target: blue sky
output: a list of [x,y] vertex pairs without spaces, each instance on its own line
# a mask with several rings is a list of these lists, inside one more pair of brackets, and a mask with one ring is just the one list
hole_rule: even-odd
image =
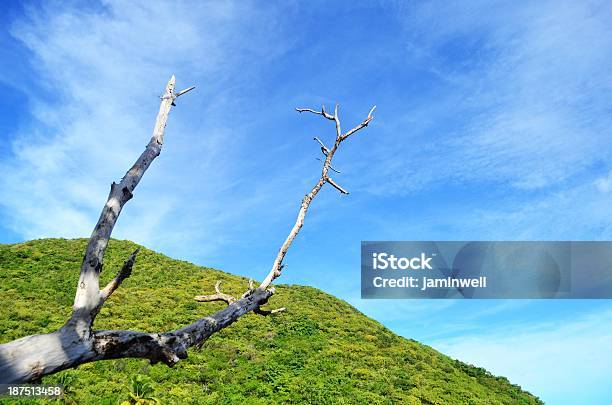
[[609,240],[612,235],[612,62],[612,4],[605,1],[539,1],[323,2],[107,2],[9,3],[0,17],[0,139],[0,242],[8,243],[43,237],[88,237],[113,180],[120,178],[149,139],[163,86],[173,72],[180,88],[196,84],[197,90],[180,99],[170,118],[163,153],[150,169],[120,219],[113,236],[135,241],[174,257],[262,279],[295,217],[300,199],[320,174],[315,135],[330,141],[334,128],[318,117],[296,114],[292,108],[339,104],[341,117],[346,128],[362,120],[374,103],[378,106],[375,121],[345,144],[337,155],[338,181],[352,193],[348,197],[326,188],[312,205],[303,230],[287,256],[282,282],[312,285],[343,298],[398,333],[426,343],[450,355],[506,376],[550,403],[606,403],[612,395],[612,304],[608,301],[362,301],[359,297],[359,241],[363,240]]

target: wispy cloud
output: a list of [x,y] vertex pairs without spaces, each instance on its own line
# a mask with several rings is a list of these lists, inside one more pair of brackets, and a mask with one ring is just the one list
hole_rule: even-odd
[[392,164],[380,167],[389,177],[395,175],[395,187],[383,191],[405,193],[433,183],[476,181],[510,185],[520,189],[537,189],[556,185],[588,170],[611,157],[609,129],[612,125],[612,117],[609,113],[612,85],[612,73],[606,68],[612,61],[612,6],[606,1],[543,1],[523,3],[497,1],[447,2],[432,1],[392,7],[404,27],[407,65],[426,66],[432,85],[421,96],[421,106],[402,112],[417,121],[422,118],[426,124],[416,125],[406,122],[395,130],[419,135],[410,141],[379,148],[377,158],[392,159]]
[[[240,98],[237,86],[248,84],[261,68],[282,53],[280,11],[247,2],[134,2],[106,1],[100,5],[78,7],[46,4],[41,8],[26,8],[26,16],[13,23],[11,34],[28,48],[35,80],[13,81],[12,85],[27,94],[33,121],[11,136],[12,156],[1,162],[4,220],[13,230],[27,239],[48,236],[81,237],[90,234],[112,180],[120,177],[138,155],[148,140],[159,101],[157,97],[171,74],[176,73],[179,86],[198,85],[197,91],[180,100],[170,119],[163,158],[155,163],[119,222],[115,236],[129,239],[180,255],[195,257],[184,242],[189,239],[204,252],[213,251],[225,238],[219,231],[231,221],[237,221],[251,205],[261,202],[256,192],[237,200],[226,193],[237,186],[235,168],[243,152],[240,141],[246,135],[229,132],[243,125],[238,115],[231,112]],[[265,54],[266,63],[249,63]],[[265,34],[258,25],[263,21],[267,22]]]
[[[300,200],[318,175],[314,134],[330,140],[335,130],[317,117],[291,115],[290,107],[340,102],[344,128],[358,123],[374,102],[379,106],[372,126],[344,146],[336,161],[342,173],[337,180],[352,192],[348,199],[324,189],[308,213],[307,224],[289,252],[283,282],[315,285],[344,298],[404,336],[421,339],[452,355],[488,367],[539,393],[551,391],[550,375],[566,383],[565,367],[599,382],[605,366],[598,364],[591,374],[581,364],[596,361],[587,341],[609,346],[609,312],[600,319],[578,317],[567,327],[557,323],[536,331],[528,325],[542,323],[531,312],[546,307],[539,302],[497,303],[470,301],[361,301],[359,297],[359,240],[425,239],[588,239],[612,237],[611,179],[612,77],[612,6],[606,1],[507,1],[342,3],[328,2],[315,7],[291,3],[119,1],[86,4],[72,3],[28,8],[9,28],[13,38],[1,52],[19,56],[0,67],[0,85],[19,92],[28,105],[11,107],[30,121],[21,120],[0,144],[1,229],[8,227],[23,239],[51,236],[80,237],[90,234],[112,181],[120,177],[147,143],[164,83],[175,72],[180,86],[198,85],[196,91],[180,99],[170,118],[162,157],[153,164],[120,219],[114,236],[130,239],[171,255],[258,278],[266,272],[295,215]],[[524,327],[490,331],[511,316]],[[503,345],[511,345],[528,367],[521,369]],[[579,392],[580,383],[563,385],[567,391]],[[564,350],[567,356],[554,363]]]
[[554,404],[593,403],[604,403],[609,399],[612,390],[601,388],[609,385],[609,365],[612,360],[612,311],[599,311],[572,319],[564,319],[560,321],[527,325],[523,322],[503,327],[492,328],[487,332],[474,335],[464,334],[455,338],[438,340],[431,343],[435,348],[453,357],[485,368],[497,375],[507,376],[510,380],[535,393],[548,403]]

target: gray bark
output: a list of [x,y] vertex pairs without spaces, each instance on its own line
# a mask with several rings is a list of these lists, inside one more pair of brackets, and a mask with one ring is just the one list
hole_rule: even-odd
[[133,192],[151,163],[161,152],[168,115],[177,98],[193,89],[193,87],[174,93],[175,79],[173,75],[164,90],[152,137],[143,152],[119,183],[113,183],[106,203],[88,242],[81,269],[75,297],[72,315],[60,329],[52,333],[29,336],[0,345],[0,383],[20,383],[36,381],[43,376],[93,361],[123,358],[147,358],[153,363],[162,362],[170,366],[187,357],[187,349],[200,344],[218,331],[230,325],[243,315],[252,312],[262,315],[272,315],[286,309],[265,310],[261,308],[274,293],[274,288],[269,285],[280,275],[284,256],[304,223],[304,219],[311,202],[326,182],[330,184],[344,194],[348,193],[328,176],[332,159],[341,142],[371,122],[373,109],[362,123],[345,134],[341,133],[337,105],[333,116],[328,114],[323,107],[320,113],[313,110],[297,110],[312,112],[335,122],[336,128],[336,141],[330,150],[317,138],[325,158],[320,179],[302,201],[297,220],[275,259],[273,268],[260,286],[255,288],[251,279],[248,290],[238,299],[220,291],[220,282],[215,286],[216,294],[194,297],[199,302],[222,301],[228,303],[227,307],[177,330],[161,333],[149,333],[121,330],[95,331],[93,325],[96,317],[104,303],[131,273],[138,251],[134,252],[114,278],[104,288],[100,289],[100,274],[103,268],[104,255],[113,229],[124,205],[132,198]]
[[216,313],[200,319],[189,325],[177,330],[163,333],[146,333],[134,331],[118,330],[90,331],[87,338],[83,338],[72,325],[66,325],[53,333],[29,336],[4,344],[0,346],[0,382],[5,383],[22,383],[35,381],[46,375],[93,361],[124,358],[147,358],[153,363],[162,362],[170,366],[187,357],[187,349],[203,342],[213,334],[235,322],[238,318],[266,303],[274,291],[255,289],[251,293]]

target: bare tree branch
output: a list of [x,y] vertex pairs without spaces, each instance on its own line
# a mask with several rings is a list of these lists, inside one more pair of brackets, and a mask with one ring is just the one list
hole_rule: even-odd
[[252,293],[255,288],[253,279],[249,279],[248,284],[248,290],[245,292],[243,294],[241,298],[243,298],[247,296]]
[[185,89],[175,94],[175,98],[177,98],[194,89],[195,89],[195,86],[191,86],[191,87]]
[[341,127],[340,120],[338,115],[338,111],[339,105],[337,104],[336,103],[334,111],[334,115],[333,117],[335,122],[336,130],[336,140],[341,139]]
[[323,143],[318,137],[314,137],[314,141],[315,140],[320,144],[323,155],[327,156],[327,155],[329,152],[329,148],[326,147]]
[[[331,164],[328,168],[336,173],[340,174],[341,172],[333,167]],[[319,161],[323,162],[325,161],[319,158],[314,158]]]
[[309,112],[314,114],[321,115],[325,118],[329,120],[334,120],[334,116],[330,115],[326,110],[324,105],[323,104],[321,111],[317,111],[312,109],[304,108],[296,108],[296,111],[301,113],[304,112]]
[[[217,281],[215,285],[215,289],[216,293],[211,295],[205,295],[195,296],[194,299],[199,302],[205,302],[222,301],[229,305],[237,301],[235,297],[221,292],[220,287],[221,281]],[[253,312],[258,315],[267,316],[272,315],[283,312],[287,309],[284,307],[272,310],[267,310],[263,309],[259,306],[254,308]],[[249,279],[248,286],[248,290],[243,294],[241,298],[244,298],[250,295],[254,292],[255,288],[254,289],[253,279]],[[267,291],[271,294],[274,294],[275,290],[274,288],[271,288]],[[267,301],[259,303],[261,305],[265,304]]]
[[303,225],[305,216],[312,201],[326,182],[344,193],[348,193],[328,176],[332,159],[342,140],[371,122],[373,109],[361,125],[342,135],[337,105],[332,116],[323,107],[320,112],[309,109],[297,109],[298,112],[312,112],[336,123],[336,138],[332,149],[327,148],[320,178],[309,193],[304,196],[294,225],[280,249],[270,272],[260,286],[256,288],[250,279],[248,290],[239,299],[221,292],[219,280],[215,286],[215,294],[195,297],[199,302],[222,301],[228,304],[225,308],[177,330],[161,333],[146,333],[121,330],[93,331],[94,320],[104,303],[131,273],[138,249],[131,255],[112,281],[101,291],[98,284],[104,256],[111,233],[124,204],[132,198],[132,194],[150,164],[160,153],[168,115],[177,97],[191,91],[193,86],[178,93],[174,93],[175,79],[172,75],[161,98],[161,103],[152,137],[144,151],[119,183],[112,183],[110,194],[88,243],[82,265],[71,317],[61,328],[52,333],[28,336],[0,345],[0,383],[8,383],[36,381],[43,376],[93,361],[132,357],[149,359],[152,363],[161,362],[171,366],[187,356],[187,348],[200,345],[213,334],[230,325],[242,316],[250,312],[266,316],[282,312],[285,308],[266,310],[261,308],[276,291],[270,284],[278,277],[285,266],[282,262],[292,242]]
[[271,310],[267,310],[259,308],[254,309],[254,311],[253,312],[259,315],[266,316],[272,315],[286,311],[286,307],[282,307],[277,309]]
[[[177,97],[194,89],[190,88],[175,94],[175,75],[168,82],[162,97],[152,136],[145,149],[119,183],[112,182],[110,193],[88,243],[82,264],[71,316],[61,329],[49,334],[30,336],[0,345],[0,382],[23,382],[35,380],[44,375],[90,361],[106,357],[105,353],[92,351],[97,341],[98,333],[92,330],[93,322],[103,304],[130,274],[137,252],[133,253],[116,276],[104,289],[100,290],[100,276],[103,266],[103,259],[113,229],[124,205],[132,198],[132,194],[144,174],[154,159],[160,154],[164,138],[164,133],[169,113]],[[117,331],[120,336],[125,331]]]
[[341,136],[341,140],[344,140],[356,132],[365,127],[374,119],[373,115],[372,115],[376,108],[374,105],[368,114],[368,115],[364,121]]
[[327,177],[327,182],[343,194],[349,194],[349,192],[347,191],[339,185],[329,177]]
[[230,295],[220,292],[220,286],[221,282],[219,279],[215,285],[215,289],[216,293],[211,295],[203,295],[194,297],[195,301],[202,302],[223,301],[229,305],[236,301],[236,298]]
[[100,296],[99,305],[100,307],[121,284],[124,280],[130,277],[132,270],[133,265],[135,261],[136,257],[140,250],[138,247],[130,256],[126,261],[120,270],[114,278],[107,284],[105,288],[100,291]]
[[333,116],[326,112],[323,105],[321,112],[310,109],[296,108],[297,112],[309,112],[317,115],[321,115],[330,120],[334,120],[336,131],[336,137],[333,147],[329,150],[318,138],[314,138],[326,149],[324,153],[326,157],[323,165],[320,179],[316,183],[308,194],[306,194],[302,201],[297,218],[287,237],[281,247],[273,263],[272,268],[264,280],[259,287],[261,289],[266,289],[274,280],[280,276],[283,268],[283,261],[286,254],[293,241],[301,229],[304,223],[305,216],[312,201],[318,193],[325,183],[329,183],[343,194],[348,194],[348,192],[329,177],[328,173],[331,168],[331,163],[334,156],[341,143],[348,138],[351,134],[368,125],[373,118],[373,114],[375,106],[370,110],[367,117],[361,124],[342,135],[340,119],[338,113],[339,106],[336,104]]
[[160,154],[163,143],[164,133],[169,113],[176,97],[174,92],[175,82],[174,74],[167,84],[161,102],[152,137],[143,152],[119,183],[112,182],[109,196],[87,245],[85,256],[82,263],[80,276],[77,286],[72,315],[68,322],[82,337],[86,338],[90,330],[99,307],[100,296],[99,279],[103,266],[103,260],[107,245],[113,229],[125,203],[131,199],[135,188],[154,159]]

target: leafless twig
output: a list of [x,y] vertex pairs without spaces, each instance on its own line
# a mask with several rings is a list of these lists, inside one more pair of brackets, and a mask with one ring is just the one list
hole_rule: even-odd
[[215,289],[216,293],[212,295],[203,295],[194,297],[195,300],[199,302],[224,301],[229,305],[235,302],[236,298],[230,295],[220,292],[220,286],[221,282],[219,279],[215,285]]
[[[341,173],[340,171],[336,169],[332,166],[330,164],[329,169],[339,174]],[[323,162],[325,161],[319,158],[314,158],[317,160],[321,162]]]
[[321,140],[315,138],[320,144],[324,152],[325,158],[320,178],[308,194],[305,195],[301,204],[296,221],[280,249],[269,273],[259,287],[264,289],[268,287],[274,280],[280,276],[283,266],[283,261],[286,254],[293,241],[301,229],[304,223],[305,216],[312,201],[326,182],[331,185],[343,194],[349,194],[346,190],[329,177],[328,173],[331,168],[332,160],[341,143],[353,134],[368,125],[372,121],[375,105],[369,112],[365,120],[357,126],[345,133],[342,133],[340,119],[338,113],[339,106],[337,104],[334,109],[334,115],[329,115],[323,105],[321,111],[317,111],[309,108],[295,108],[299,113],[308,112],[316,115],[320,115],[329,120],[334,121],[336,132],[335,141],[331,149],[327,148]]

